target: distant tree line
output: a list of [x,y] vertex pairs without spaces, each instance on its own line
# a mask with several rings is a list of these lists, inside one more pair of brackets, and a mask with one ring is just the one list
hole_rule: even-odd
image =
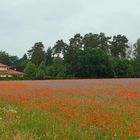
[[12,56],[2,51],[0,53],[0,63],[6,64],[20,71],[24,71],[25,75],[24,76],[25,79],[51,79],[84,78],[140,78],[140,39],[138,39],[136,43],[132,45],[130,45],[128,40],[126,36],[124,35],[107,36],[103,33],[97,34],[89,33],[83,36],[81,34],[77,34],[69,40],[69,43],[67,43],[62,40],[58,40],[54,45],[55,46],[49,47],[46,51],[42,42],[38,42],[34,44],[34,45],[21,59],[16,56]]

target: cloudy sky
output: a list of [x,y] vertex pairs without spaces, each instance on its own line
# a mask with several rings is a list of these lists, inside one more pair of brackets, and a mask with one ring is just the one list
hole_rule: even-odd
[[124,34],[127,36],[131,43],[135,42],[140,36],[140,10],[139,8],[140,4],[140,0],[0,0],[0,49],[14,55],[22,56],[25,52],[33,46],[35,42],[42,41],[46,47],[51,46],[59,39],[63,39],[66,41],[76,33],[81,33],[82,35],[89,32],[97,33],[102,32],[106,33],[108,35],[120,34]]

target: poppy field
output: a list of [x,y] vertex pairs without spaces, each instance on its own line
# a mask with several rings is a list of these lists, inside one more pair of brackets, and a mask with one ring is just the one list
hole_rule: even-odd
[[140,79],[108,79],[106,80],[100,79],[96,80],[71,80],[29,81],[0,82],[0,139],[3,140],[139,140],[140,138]]

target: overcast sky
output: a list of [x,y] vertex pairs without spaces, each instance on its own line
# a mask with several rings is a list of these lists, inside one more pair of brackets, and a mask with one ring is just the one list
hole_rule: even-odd
[[134,43],[140,36],[140,0],[0,0],[0,49],[9,53],[13,55],[17,55],[21,57],[25,52],[33,46],[35,42],[42,41],[46,47],[51,46],[59,39],[63,39],[66,41],[76,33],[79,33],[83,34],[91,32],[96,33],[103,32],[107,34],[107,35],[124,34],[127,36],[131,43]]

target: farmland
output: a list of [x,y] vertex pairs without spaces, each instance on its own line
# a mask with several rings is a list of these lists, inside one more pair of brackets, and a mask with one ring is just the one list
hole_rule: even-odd
[[32,81],[26,81],[0,82],[0,139],[5,140],[73,140],[136,140],[140,139],[140,79],[111,79],[105,80],[101,79],[99,80],[76,80]]

